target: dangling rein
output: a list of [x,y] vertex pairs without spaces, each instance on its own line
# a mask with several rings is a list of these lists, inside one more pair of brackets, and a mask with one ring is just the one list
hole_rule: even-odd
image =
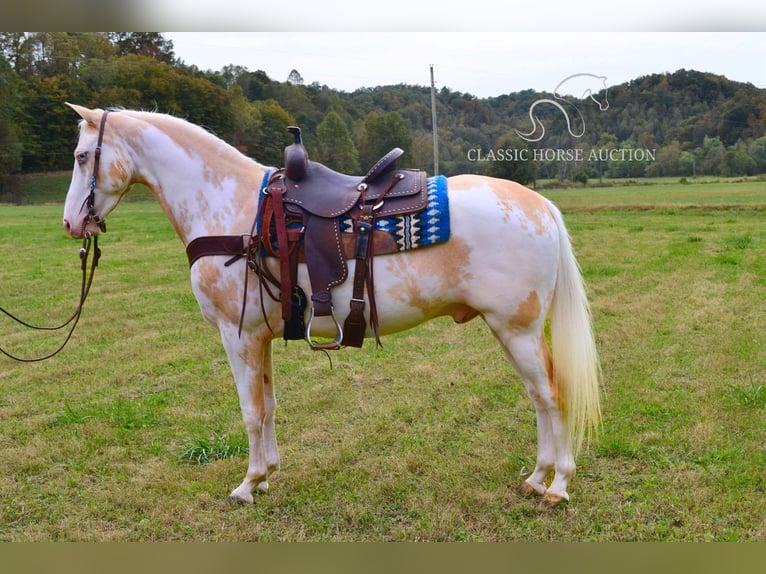
[[[61,352],[70,340],[79,321],[86,301],[101,254],[98,244],[98,236],[85,231],[82,246],[79,251],[82,275],[79,302],[74,312],[66,321],[59,325],[50,327],[33,325],[20,319],[0,306],[0,312],[22,325],[30,329],[42,331],[59,331],[69,326],[69,330],[63,342],[52,352],[40,357],[26,358],[17,356],[0,347],[0,353],[14,360],[22,362],[38,362],[51,358]],[[84,230],[90,222],[96,223],[102,231],[106,231],[105,221],[95,213],[95,190],[104,132],[108,110],[103,113],[100,125],[97,145],[94,156],[94,167],[90,183],[90,192],[83,205],[82,209],[88,209],[86,218],[83,223]],[[93,254],[89,267],[87,262],[93,246]]]
[[[37,326],[22,320],[0,306],[0,312],[27,328],[42,331],[56,331],[61,330],[69,326],[69,330],[64,341],[52,352],[43,356],[31,358],[20,357],[11,353],[0,347],[0,353],[14,360],[22,362],[38,362],[51,358],[61,352],[71,338],[78,323],[93,280],[94,275],[101,253],[97,243],[97,236],[88,235],[83,241],[83,245],[80,249],[79,253],[81,261],[82,277],[79,302],[73,314],[62,324],[55,326]],[[91,249],[93,245],[93,255],[91,261],[89,274],[87,263]]]

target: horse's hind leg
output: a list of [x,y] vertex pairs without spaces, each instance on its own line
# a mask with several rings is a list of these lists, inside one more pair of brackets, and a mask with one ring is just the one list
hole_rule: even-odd
[[[574,473],[575,466],[567,423],[559,403],[560,398],[554,384],[551,354],[542,332],[542,327],[520,331],[493,327],[488,320],[494,334],[499,341],[523,382],[536,411],[538,444],[536,465],[534,470],[521,486],[521,490],[526,494],[543,495],[547,503],[554,506],[563,500],[568,500],[567,485]],[[546,486],[546,480],[551,472],[555,473],[550,486]]]

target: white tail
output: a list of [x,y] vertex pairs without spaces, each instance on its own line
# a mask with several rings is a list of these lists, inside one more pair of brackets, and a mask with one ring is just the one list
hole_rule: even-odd
[[579,451],[585,435],[591,436],[597,429],[601,421],[600,398],[600,366],[593,332],[591,315],[581,271],[573,252],[569,236],[560,212],[552,203],[548,202],[550,210],[558,227],[560,248],[558,271],[551,314],[551,336],[556,384],[564,398],[567,419],[575,453]]

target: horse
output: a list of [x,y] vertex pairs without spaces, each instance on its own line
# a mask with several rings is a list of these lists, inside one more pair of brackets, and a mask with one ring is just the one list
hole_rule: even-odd
[[[463,173],[447,178],[451,232],[449,240],[440,244],[376,257],[373,261],[380,336],[409,329],[435,317],[450,316],[459,324],[481,316],[524,384],[536,411],[537,451],[535,468],[519,487],[523,493],[553,507],[569,499],[567,487],[575,472],[575,457],[585,438],[595,435],[600,422],[600,368],[585,285],[561,213],[549,200],[516,182]],[[80,117],[73,171],[64,206],[63,224],[67,233],[78,240],[105,232],[105,220],[135,183],[147,185],[185,246],[197,237],[229,234],[249,236],[258,208],[258,192],[269,166],[262,165],[200,126],[170,115],[147,111],[91,109],[67,103]],[[234,379],[250,448],[245,479],[230,493],[231,502],[254,503],[253,493],[265,493],[280,461],[275,431],[275,384],[272,367],[272,341],[282,334],[280,305],[265,293],[244,258],[233,263],[228,256],[208,256],[191,264],[191,287],[204,318],[218,329]],[[349,280],[332,288],[335,305],[348,307],[352,292]],[[332,337],[336,327],[323,316],[312,326],[318,337]],[[304,263],[299,265],[298,282],[310,293],[310,284]],[[278,275],[278,259],[267,257],[264,265]],[[551,349],[544,329],[549,317]],[[349,275],[353,275],[354,260],[349,260]],[[249,282],[242,281],[246,273],[253,274]],[[243,311],[241,302],[246,295],[248,303]],[[368,325],[366,337],[374,336]]]

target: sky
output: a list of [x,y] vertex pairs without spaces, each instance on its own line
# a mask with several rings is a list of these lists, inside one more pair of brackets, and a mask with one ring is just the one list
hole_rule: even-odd
[[732,80],[750,83],[766,89],[766,33],[741,31],[721,32],[688,31],[550,32],[501,31],[379,32],[363,33],[334,30],[330,31],[180,32],[163,32],[164,37],[173,41],[176,58],[205,70],[219,71],[228,64],[243,66],[251,71],[264,70],[271,79],[285,81],[292,69],[297,69],[307,85],[316,82],[334,89],[351,92],[359,88],[403,83],[430,86],[430,68],[433,64],[435,86],[483,97],[491,97],[527,89],[552,92],[563,79],[576,74],[592,74],[606,77],[606,86],[616,85],[650,74],[690,69],[723,75]]

